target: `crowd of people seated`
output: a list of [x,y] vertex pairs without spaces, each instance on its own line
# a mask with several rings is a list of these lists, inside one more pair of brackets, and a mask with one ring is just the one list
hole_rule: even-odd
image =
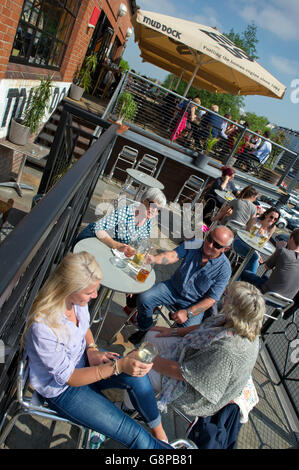
[[[136,350],[123,357],[111,352],[102,350],[95,343],[89,324],[88,302],[96,297],[102,278],[101,268],[92,256],[86,252],[68,254],[48,279],[36,298],[27,321],[23,339],[30,366],[30,381],[35,390],[60,414],[114,439],[129,448],[170,449],[161,421],[160,413],[167,410],[167,405],[173,405],[188,416],[204,418],[218,413],[230,404],[236,404],[239,410],[238,418],[246,422],[250,410],[258,401],[251,375],[259,352],[259,337],[265,311],[264,292],[273,291],[292,299],[298,292],[299,258],[299,229],[293,231],[286,246],[279,246],[274,253],[265,263],[267,271],[273,269],[273,274],[261,276],[256,275],[259,263],[264,262],[256,252],[237,281],[230,285],[232,270],[228,255],[232,247],[244,258],[248,249],[228,226],[233,219],[249,230],[255,225],[258,232],[269,240],[274,233],[280,212],[274,206],[259,215],[254,203],[259,193],[251,185],[239,191],[233,183],[234,169],[223,167],[222,176],[208,188],[205,199],[215,199],[215,206],[219,206],[215,189],[230,190],[236,197],[221,208],[211,222],[218,222],[208,232],[204,240],[185,240],[173,250],[147,256],[147,263],[164,266],[180,262],[171,278],[134,297],[134,301],[127,309],[137,308],[136,323],[137,331],[128,338],[136,348],[144,340],[154,343],[159,353],[150,365],[141,361]],[[151,189],[143,194],[141,201],[116,210],[87,226],[74,242],[94,236],[111,248],[125,252],[132,244],[149,238],[153,219],[167,201],[162,191]],[[153,314],[160,305],[170,308],[169,318],[175,323],[171,328],[153,325]],[[110,387],[125,390],[125,408],[120,409],[101,393]],[[129,408],[137,410],[149,431],[123,411]]]
[[[237,121],[231,121],[231,114],[227,113],[222,117],[219,113],[219,105],[212,105],[209,111],[205,111],[200,108],[201,101],[199,96],[187,98],[178,103],[173,94],[174,103],[172,107],[167,104],[167,111],[165,119],[169,120],[169,110],[172,114],[168,128],[172,131],[170,139],[177,142],[186,147],[191,147],[195,150],[200,151],[204,150],[207,139],[210,136],[219,139],[216,148],[222,155],[229,154],[235,145],[237,138],[241,135],[242,128],[237,125]],[[265,131],[262,138],[260,129],[253,134],[249,132],[245,132],[236,153],[238,167],[245,170],[254,171],[257,167],[257,163],[264,164],[271,154],[272,149],[272,145],[269,141],[270,137],[270,131]],[[249,129],[250,127],[248,122],[243,122],[239,124]]]

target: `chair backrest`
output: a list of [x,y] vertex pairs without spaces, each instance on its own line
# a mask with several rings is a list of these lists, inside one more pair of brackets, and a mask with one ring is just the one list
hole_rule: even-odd
[[294,305],[294,301],[291,299],[285,297],[275,292],[271,291],[267,292],[267,293],[263,294],[266,304],[272,307],[274,307],[281,312],[282,316],[284,315],[285,311],[287,311],[290,307]]
[[138,150],[129,146],[124,145],[118,156],[122,159],[125,160],[132,162],[136,162],[135,161],[138,155]]
[[140,160],[137,163],[135,168],[138,169],[142,169],[148,172],[152,175],[154,172],[157,166],[159,160],[158,158],[148,154],[144,154]]
[[198,191],[201,189],[204,183],[204,180],[195,175],[191,175],[186,182],[185,185],[186,186],[190,187],[195,190]]

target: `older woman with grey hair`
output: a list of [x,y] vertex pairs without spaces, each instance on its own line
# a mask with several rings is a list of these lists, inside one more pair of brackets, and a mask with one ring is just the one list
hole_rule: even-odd
[[90,223],[78,236],[74,243],[86,238],[96,237],[112,249],[116,249],[122,252],[125,251],[132,241],[137,242],[146,239],[150,236],[152,225],[152,220],[157,214],[159,209],[166,205],[166,199],[164,194],[159,189],[151,188],[142,193],[141,202],[136,202],[133,204],[122,206],[108,214],[104,217],[95,222]]
[[[86,238],[96,237],[108,246],[121,252],[125,252],[126,256],[134,253],[130,246],[130,243],[139,243],[150,237],[152,226],[152,219],[158,214],[158,210],[166,205],[166,198],[162,191],[156,188],[149,188],[141,195],[141,202],[136,202],[129,205],[123,205],[97,221],[91,223],[80,233],[75,241],[75,245],[79,241]],[[128,316],[136,306],[136,295],[128,295],[126,301],[127,305],[124,307],[124,311]],[[131,321],[136,321],[134,316]]]
[[153,387],[160,394],[158,403],[160,410],[165,410],[170,402],[188,416],[210,416],[216,413],[223,407],[233,400],[237,399],[248,382],[259,352],[259,336],[265,311],[265,304],[263,296],[257,288],[247,282],[235,282],[226,290],[223,308],[219,315],[210,317],[199,325],[176,329],[163,327],[153,327],[146,335],[145,339],[155,344],[158,350],[159,354],[154,361],[153,369],[149,374]]

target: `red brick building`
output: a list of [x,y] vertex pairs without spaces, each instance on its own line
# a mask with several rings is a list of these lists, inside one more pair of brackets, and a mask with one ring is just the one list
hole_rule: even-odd
[[[121,57],[128,37],[131,33],[131,18],[136,9],[135,0],[59,0],[42,0],[38,1],[30,0],[1,0],[0,8],[0,138],[6,138],[11,118],[19,115],[25,104],[31,88],[37,85],[41,77],[50,74],[53,78],[53,92],[46,120],[55,109],[60,101],[67,93],[76,72],[80,67],[86,55],[96,51],[99,65],[96,74],[100,72],[102,62],[108,58],[115,61]],[[10,168],[5,168],[3,161],[4,149],[0,147],[0,174],[2,179],[8,171],[16,171],[17,162],[10,164]]]

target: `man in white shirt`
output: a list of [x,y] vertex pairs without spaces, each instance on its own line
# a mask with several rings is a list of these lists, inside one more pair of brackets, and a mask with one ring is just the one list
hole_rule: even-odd
[[[267,160],[270,155],[272,150],[272,146],[271,142],[265,141],[264,141],[261,147],[257,150],[251,153],[261,162],[259,163],[264,164]],[[268,139],[270,138],[270,133],[271,132],[267,131],[264,133],[264,137]]]

